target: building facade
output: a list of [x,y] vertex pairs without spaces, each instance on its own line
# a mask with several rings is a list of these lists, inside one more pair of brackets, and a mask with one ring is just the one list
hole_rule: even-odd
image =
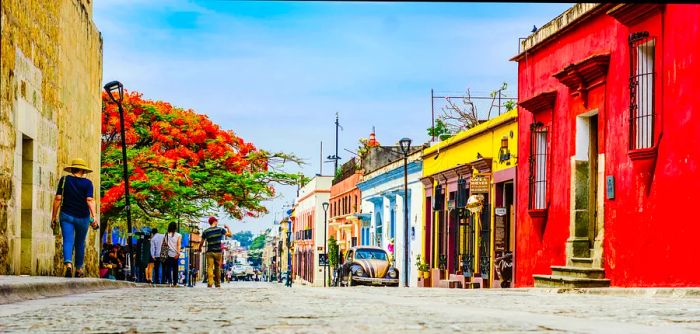
[[[399,147],[393,147],[387,151],[386,147],[377,147],[370,150],[383,150],[381,160],[390,162],[373,170],[366,170],[362,180],[357,185],[361,192],[361,214],[369,216],[369,225],[361,229],[361,244],[377,246],[387,250],[399,272],[400,283],[402,287],[408,276],[408,286],[417,286],[418,275],[415,258],[421,255],[421,236],[423,232],[421,221],[422,197],[422,187],[420,181],[422,170],[421,153],[422,147],[416,147],[411,150],[407,162],[409,236],[409,240],[405,241],[404,198],[404,161]],[[404,250],[407,245],[409,249],[409,258],[405,259]],[[404,262],[408,262],[409,273],[405,269]]]
[[[101,122],[102,38],[92,19],[92,3],[88,0],[63,0],[50,2],[34,0],[8,0],[1,3],[0,8],[2,12],[0,68],[0,274],[52,275],[63,266],[61,236],[54,237],[50,228],[51,208],[58,180],[64,167],[74,158],[83,158],[95,172],[88,175],[95,186],[95,193],[99,194]],[[86,270],[89,276],[97,276],[98,262],[99,235],[90,230],[86,247]]]
[[326,276],[330,269],[319,266],[319,254],[325,253],[324,244],[324,234],[327,234],[327,220],[324,225],[324,212],[322,204],[329,201],[332,176],[321,176],[317,175],[299,190],[299,195],[295,202],[293,226],[294,238],[294,262],[293,267],[295,278],[299,283],[315,286],[324,286],[324,268]]
[[697,111],[700,99],[694,91],[700,84],[700,63],[696,59],[700,51],[700,5],[654,4],[577,4],[522,41],[519,55],[512,59],[518,62],[519,130],[521,134],[518,149],[519,161],[517,195],[518,228],[517,233],[516,286],[699,286],[700,278],[697,268],[688,265],[700,227],[687,213],[700,199],[694,189],[700,185],[700,115]]
[[[515,182],[517,160],[515,156],[518,142],[517,111],[514,109],[425,149],[423,153],[423,176],[421,180],[424,187],[424,224],[425,236],[423,242],[424,261],[431,267],[430,281],[423,286],[439,286],[440,281],[455,280],[466,286],[468,282],[476,282],[482,287],[501,287],[504,280],[495,269],[496,259],[515,251]],[[511,285],[507,281],[504,287]]]
[[[368,231],[368,226],[363,231],[363,222],[361,214],[362,210],[361,201],[361,193],[357,185],[362,177],[362,171],[359,163],[354,158],[341,166],[341,174],[333,180],[330,196],[330,205],[328,214],[329,218],[329,239],[332,235],[338,243],[340,254],[344,254],[350,248],[361,244],[362,232]],[[367,219],[364,223],[368,224]]]

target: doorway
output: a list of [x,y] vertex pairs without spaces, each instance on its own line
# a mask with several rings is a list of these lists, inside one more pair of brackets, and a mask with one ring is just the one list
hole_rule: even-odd
[[21,152],[22,152],[21,169],[21,192],[20,196],[21,212],[20,232],[21,242],[20,273],[22,274],[31,275],[34,259],[32,250],[33,232],[33,176],[34,162],[33,158],[34,144],[33,139],[25,135],[22,135]]
[[592,258],[597,226],[597,201],[599,189],[598,182],[598,161],[599,157],[598,128],[598,111],[594,110],[580,115],[576,119],[576,140],[575,153],[572,163],[572,194],[574,199],[572,219],[570,229],[570,237],[568,243],[568,249],[569,258]]

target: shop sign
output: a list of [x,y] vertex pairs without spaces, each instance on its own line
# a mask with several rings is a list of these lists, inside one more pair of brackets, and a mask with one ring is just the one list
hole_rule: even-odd
[[507,212],[506,208],[500,207],[499,208],[495,208],[495,215],[498,216],[504,216],[508,213]]
[[319,256],[319,266],[328,266],[328,257],[326,253],[320,253]]
[[490,185],[490,174],[472,174],[470,181],[470,191],[472,194],[477,193],[489,193]]

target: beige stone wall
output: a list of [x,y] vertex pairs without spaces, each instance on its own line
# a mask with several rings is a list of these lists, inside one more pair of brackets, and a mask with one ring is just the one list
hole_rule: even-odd
[[[89,175],[99,193],[101,83],[102,79],[102,43],[100,34],[92,21],[92,5],[90,0],[41,1],[37,0],[2,0],[1,9],[0,114],[0,274],[15,274],[50,275],[62,267],[61,238],[54,238],[49,227],[51,208],[55,189],[63,168],[74,157],[84,158],[97,172]],[[90,231],[86,261],[88,272],[95,275],[97,271],[97,234]]]

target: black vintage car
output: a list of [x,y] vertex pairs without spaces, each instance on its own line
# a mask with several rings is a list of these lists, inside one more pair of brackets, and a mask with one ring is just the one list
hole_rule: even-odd
[[359,246],[352,248],[347,252],[343,263],[340,269],[341,286],[363,285],[399,286],[399,273],[397,269],[392,266],[389,260],[387,252],[381,248],[369,246]]

